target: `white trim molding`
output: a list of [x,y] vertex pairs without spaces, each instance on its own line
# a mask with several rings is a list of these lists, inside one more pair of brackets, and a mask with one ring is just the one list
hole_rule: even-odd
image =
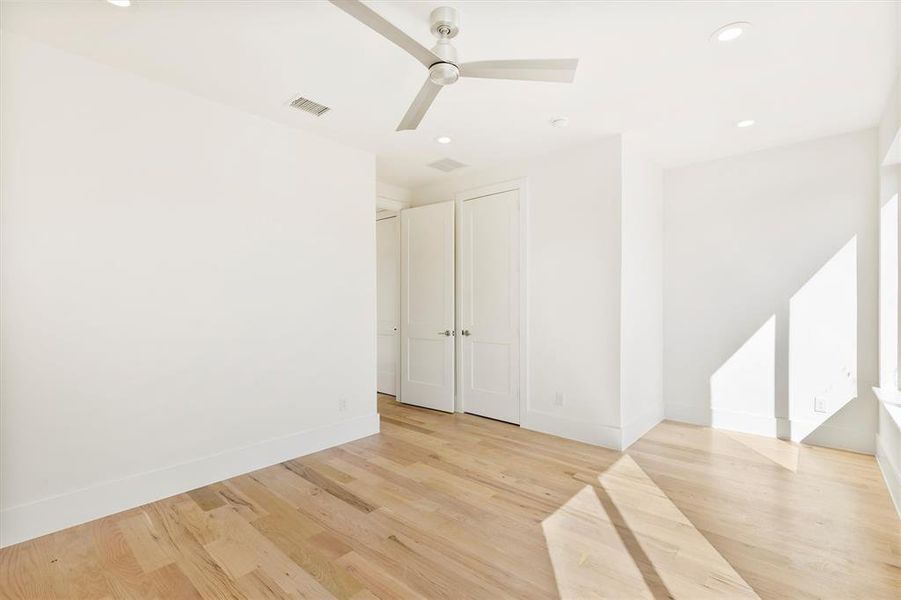
[[772,416],[762,415],[689,404],[668,403],[665,408],[665,417],[670,420],[714,428],[770,437],[776,437],[779,430],[779,419]]
[[890,394],[886,394],[884,390],[878,390],[883,393],[879,395],[880,401],[878,420],[878,432],[875,437],[876,457],[880,469],[899,517],[901,517],[901,407],[887,402],[883,399],[890,396],[897,399],[897,393],[889,389]]
[[621,449],[622,441],[622,430],[616,427],[596,424],[588,420],[575,419],[532,409],[525,411],[521,424],[523,428],[611,449],[617,450]]
[[895,461],[897,457],[893,459],[892,454],[886,447],[885,443],[877,433],[876,438],[876,457],[879,467],[887,486],[889,493],[899,517],[901,519],[901,470],[899,470],[899,466]]
[[872,430],[868,431],[862,428],[839,427],[831,424],[797,420],[787,421],[780,418],[780,422],[788,422],[790,426],[791,440],[796,442],[872,455],[875,453],[875,439]]
[[378,433],[380,429],[379,414],[370,414],[225,451],[221,453],[95,485],[0,511],[0,548],[113,514],[285,461]]
[[885,387],[872,387],[873,391],[879,400],[883,403],[887,405],[901,406],[901,391]]
[[381,196],[377,196],[376,201],[376,210],[395,211],[399,211],[410,207],[410,203]]
[[714,407],[710,409],[710,427],[717,429],[721,429],[769,437],[778,437],[780,419],[772,416],[738,411],[726,410]]
[[[847,450],[868,454],[874,454],[872,434],[862,430],[839,427],[825,423],[786,419],[779,417],[691,405],[669,403],[666,407],[666,419],[724,430],[782,439],[787,437],[796,442]],[[825,437],[830,440],[828,444],[818,442],[817,437]]]

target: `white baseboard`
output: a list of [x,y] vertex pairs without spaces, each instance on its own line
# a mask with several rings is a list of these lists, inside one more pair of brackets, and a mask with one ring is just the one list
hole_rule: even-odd
[[695,405],[674,403],[666,403],[664,410],[665,418],[669,420],[705,426],[710,426],[711,412],[709,407]]
[[778,421],[775,417],[713,407],[697,405],[668,403],[665,407],[665,414],[667,419],[726,430],[765,436],[775,437],[777,433]]
[[812,445],[857,452],[871,455],[875,453],[875,432],[869,428],[850,428],[833,426],[827,423],[818,424],[813,422],[790,420],[792,441],[801,442]]
[[714,408],[711,411],[711,426],[715,428],[763,436],[770,437],[777,437],[779,429],[779,421],[776,417]]
[[621,449],[624,450],[630,446],[664,419],[664,408],[660,406],[651,409],[624,425],[622,432]]
[[83,489],[0,510],[0,548],[129,509],[337,445],[378,433],[380,428],[379,415],[373,414],[354,418],[340,423],[319,427],[241,447],[191,461],[111,481],[102,482]]
[[843,428],[823,423],[817,423],[779,418],[771,416],[690,405],[669,403],[665,410],[667,419],[720,429],[770,437],[779,437],[780,432],[791,432],[792,441],[803,441],[810,444],[871,454],[874,452],[872,430]]
[[877,461],[887,486],[889,493],[899,517],[901,519],[901,471],[892,456],[892,453],[887,450],[886,445],[877,433],[876,440],[876,455]]
[[621,449],[622,431],[618,428],[595,424],[585,420],[579,420],[534,410],[527,410],[520,427],[528,429],[617,450]]
[[779,419],[770,416],[699,405],[668,403],[665,407],[666,419],[732,431],[772,437],[776,437]]

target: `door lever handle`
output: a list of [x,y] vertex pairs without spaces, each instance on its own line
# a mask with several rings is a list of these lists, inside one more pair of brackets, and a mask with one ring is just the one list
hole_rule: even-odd
[[471,334],[470,330],[464,329],[460,333],[464,336],[470,336]]
[[449,337],[453,335],[452,331],[450,330],[443,330],[445,331],[440,331],[439,330],[438,335],[442,335],[447,336]]

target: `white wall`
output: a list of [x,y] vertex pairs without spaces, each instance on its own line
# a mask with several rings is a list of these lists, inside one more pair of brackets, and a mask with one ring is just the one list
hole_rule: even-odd
[[901,74],[893,86],[879,125],[879,155],[881,164],[896,163],[901,161],[901,123]]
[[624,136],[622,160],[622,298],[621,382],[623,446],[628,446],[660,421],[664,416],[662,356],[663,340],[663,171],[659,166],[642,155],[641,151],[628,136]]
[[2,37],[2,344],[2,400],[0,418],[0,500],[3,544],[8,544],[377,431],[375,386],[374,157],[5,33]]
[[[880,364],[879,397],[885,402],[879,406],[877,426],[876,453],[880,467],[892,496],[897,511],[901,516],[901,392],[897,373],[901,370],[901,354],[897,351],[901,341],[901,305],[898,301],[898,282],[901,277],[901,247],[898,243],[898,234],[901,229],[901,212],[899,208],[901,188],[901,35],[899,35],[896,56],[898,76],[887,101],[879,129],[880,193],[879,201],[881,234],[886,236],[880,239]],[[901,3],[899,3],[895,30],[901,34]]]
[[[664,276],[664,383],[667,417],[768,435],[788,435],[811,442],[872,452],[877,410],[871,390],[877,374],[876,336],[877,210],[876,130],[827,138],[672,170],[665,173]],[[814,411],[814,396],[823,396],[828,413]]]
[[[620,255],[621,155],[620,138],[616,135],[564,153],[509,164],[482,171],[460,171],[435,184],[413,190],[413,205],[453,200],[456,192],[523,177],[528,177],[528,232],[525,240],[528,250],[528,402],[522,426],[615,448],[621,444],[620,377]],[[563,406],[554,403],[558,393],[563,394]]]

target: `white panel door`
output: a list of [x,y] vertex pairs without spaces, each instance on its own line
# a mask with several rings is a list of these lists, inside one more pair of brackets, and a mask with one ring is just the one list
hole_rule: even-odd
[[398,378],[399,348],[400,287],[399,218],[395,215],[377,221],[377,318],[378,322],[377,343],[377,391],[384,394],[396,395]]
[[512,423],[519,423],[519,371],[520,367],[519,344],[520,303],[519,192],[514,190],[465,201],[462,206],[460,262],[461,290],[462,397],[464,411]]
[[454,412],[454,312],[455,306],[454,203],[440,203],[401,211],[401,402],[449,412]]

